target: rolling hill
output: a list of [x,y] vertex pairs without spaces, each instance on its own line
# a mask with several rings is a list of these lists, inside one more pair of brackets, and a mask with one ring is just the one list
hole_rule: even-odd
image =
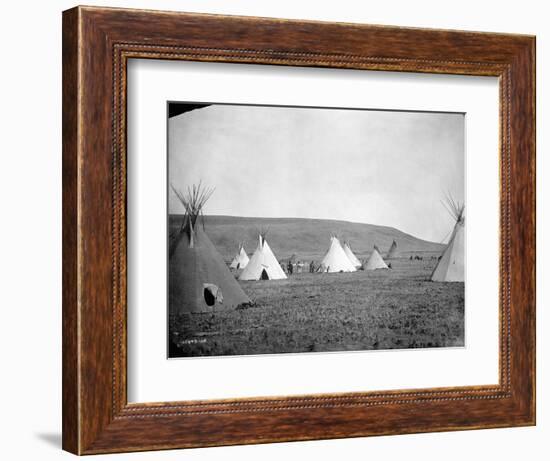
[[[222,216],[204,216],[204,223],[206,232],[225,260],[229,261],[237,251],[239,242],[244,241],[247,253],[251,255],[257,246],[259,229],[268,228],[267,238],[270,246],[279,260],[283,260],[295,255],[298,260],[320,260],[328,248],[330,235],[335,234],[341,239],[349,241],[355,254],[362,260],[369,256],[375,243],[385,254],[394,239],[397,241],[399,253],[407,255],[416,252],[432,252],[440,255],[446,245],[422,240],[391,227],[324,219],[278,218],[265,218]],[[170,229],[181,223],[182,215],[170,215]]]

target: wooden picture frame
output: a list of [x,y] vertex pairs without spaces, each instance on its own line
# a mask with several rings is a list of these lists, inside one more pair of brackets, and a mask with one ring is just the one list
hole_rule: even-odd
[[[256,443],[532,425],[535,421],[535,38],[530,36],[286,20],[87,7],[76,7],[63,14],[63,448],[75,454],[85,454]],[[132,58],[226,62],[467,75],[497,76],[500,83],[500,340],[498,385],[286,397],[128,404],[126,396],[126,156],[126,62]]]

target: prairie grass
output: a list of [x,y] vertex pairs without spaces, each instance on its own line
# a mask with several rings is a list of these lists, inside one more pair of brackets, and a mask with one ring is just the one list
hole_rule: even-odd
[[234,310],[223,310],[206,314],[186,314],[170,317],[171,357],[213,356],[338,351],[464,346],[464,283],[445,283],[428,281],[436,261],[428,256],[420,261],[411,261],[407,258],[391,260],[393,270],[360,271],[353,273],[315,274],[306,273],[296,274],[286,280],[240,282],[244,290],[255,301],[255,306]]

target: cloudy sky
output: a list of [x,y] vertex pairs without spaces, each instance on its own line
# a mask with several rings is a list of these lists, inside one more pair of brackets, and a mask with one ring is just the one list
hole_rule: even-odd
[[[464,116],[460,114],[250,106],[213,105],[169,118],[168,131],[169,183],[182,190],[201,180],[206,185],[215,187],[215,191],[205,208],[205,214],[257,217],[295,217],[333,219],[390,226],[424,239],[440,242],[448,235],[453,221],[440,202],[449,191],[456,200],[464,201]],[[169,190],[169,213],[184,212],[173,192]]]

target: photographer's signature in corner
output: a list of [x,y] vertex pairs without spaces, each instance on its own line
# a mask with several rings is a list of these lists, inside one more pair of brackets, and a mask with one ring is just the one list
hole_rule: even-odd
[[202,344],[207,342],[207,339],[203,338],[199,338],[201,339],[188,339],[182,340],[180,341],[180,345],[187,344]]

